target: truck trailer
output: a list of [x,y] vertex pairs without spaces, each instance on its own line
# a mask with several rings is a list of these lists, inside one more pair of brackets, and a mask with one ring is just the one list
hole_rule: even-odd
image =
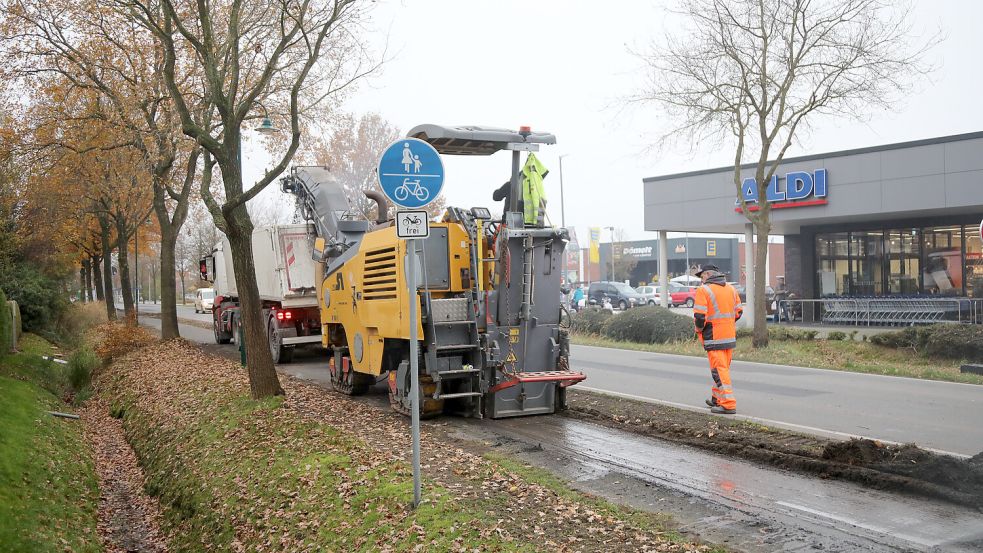
[[[256,279],[262,304],[271,354],[275,363],[289,363],[297,346],[321,343],[319,311],[316,288],[316,265],[310,254],[314,237],[314,227],[308,223],[257,227],[253,232],[252,243]],[[227,238],[223,237],[222,241],[215,245],[211,255],[201,261],[202,278],[212,283],[216,295],[212,309],[215,343],[224,344],[238,340],[241,323],[239,299],[235,280],[230,246]]]

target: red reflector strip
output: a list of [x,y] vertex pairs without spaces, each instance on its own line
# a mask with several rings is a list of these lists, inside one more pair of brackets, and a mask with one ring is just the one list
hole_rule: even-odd
[[[780,202],[771,204],[771,209],[780,209],[824,205],[828,205],[828,200],[822,199],[794,202]],[[748,205],[748,211],[754,212],[760,210],[760,207],[756,205]],[[737,207],[734,211],[737,213],[741,213],[741,208]]]

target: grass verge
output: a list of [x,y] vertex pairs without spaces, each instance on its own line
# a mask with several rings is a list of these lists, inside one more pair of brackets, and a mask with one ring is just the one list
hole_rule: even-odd
[[101,551],[96,530],[98,491],[93,464],[78,421],[53,417],[45,411],[66,411],[66,406],[55,394],[62,389],[67,378],[65,370],[38,357],[52,352],[51,345],[34,335],[25,335],[19,345],[20,353],[0,357],[0,455],[0,548],[11,551]]
[[[828,340],[772,340],[768,348],[752,349],[750,338],[738,338],[738,344],[734,356],[734,360],[827,369],[861,373],[975,384],[983,384],[983,376],[959,372],[960,361],[914,356],[910,351],[887,348],[863,342]],[[703,357],[707,354],[696,340],[664,344],[646,344],[631,342],[616,341],[596,336],[586,336],[582,334],[571,334],[572,344]]]
[[[188,379],[164,390],[155,389],[160,383],[128,378],[149,360],[126,358],[114,365],[104,392],[115,414],[122,415],[127,434],[146,472],[148,492],[160,498],[173,547],[179,550],[334,550],[339,551],[412,550],[418,546],[440,550],[512,550],[494,536],[483,535],[481,525],[441,489],[427,495],[432,499],[413,512],[405,502],[413,494],[409,467],[375,452],[357,440],[328,425],[306,420],[282,406],[283,398],[250,400],[236,375],[212,372],[203,387]],[[166,369],[173,346],[163,346],[155,355],[158,372],[180,379],[180,374]],[[193,356],[201,354],[186,345],[179,353]]]
[[409,508],[412,485],[405,420],[389,412],[294,379],[285,379],[286,398],[250,400],[244,371],[237,364],[211,356],[183,341],[168,341],[120,357],[100,378],[97,387],[115,415],[122,417],[126,434],[145,471],[148,491],[159,498],[164,514],[164,526],[175,550],[380,551],[527,551],[554,550],[665,551],[657,546],[671,546],[673,551],[708,551],[708,547],[683,542],[672,544],[652,524],[640,527],[613,517],[599,517],[572,492],[562,497],[536,483],[527,482],[507,468],[434,439],[424,431],[424,503],[415,510]]

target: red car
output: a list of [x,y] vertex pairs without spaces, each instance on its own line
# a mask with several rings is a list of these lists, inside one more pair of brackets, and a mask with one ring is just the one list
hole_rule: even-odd
[[670,297],[670,306],[675,307],[675,306],[684,305],[688,308],[692,308],[695,303],[696,287],[688,286],[676,283],[670,283],[669,287]]

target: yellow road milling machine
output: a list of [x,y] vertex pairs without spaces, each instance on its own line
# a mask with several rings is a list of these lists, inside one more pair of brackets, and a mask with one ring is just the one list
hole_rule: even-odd
[[[409,415],[410,401],[409,323],[416,324],[419,337],[421,414],[428,417],[444,413],[495,418],[552,413],[564,407],[566,387],[586,378],[568,367],[569,342],[561,304],[560,281],[564,248],[568,241],[567,229],[525,224],[521,206],[523,175],[520,169],[520,153],[537,151],[540,145],[556,143],[553,134],[488,128],[420,125],[407,135],[428,142],[442,155],[491,155],[503,149],[512,153],[511,177],[503,217],[492,218],[490,209],[448,207],[439,221],[430,223],[430,236],[419,240],[400,240],[382,194],[367,193],[379,206],[375,222],[354,216],[342,186],[326,167],[296,167],[281,182],[283,190],[296,195],[301,212],[317,231],[312,254],[321,268],[318,289],[322,343],[331,352],[328,367],[333,388],[350,396],[365,393],[371,385],[386,379],[392,407]],[[409,293],[406,276],[408,248],[416,246],[418,290]],[[409,301],[418,302],[418,320],[409,322]]]

